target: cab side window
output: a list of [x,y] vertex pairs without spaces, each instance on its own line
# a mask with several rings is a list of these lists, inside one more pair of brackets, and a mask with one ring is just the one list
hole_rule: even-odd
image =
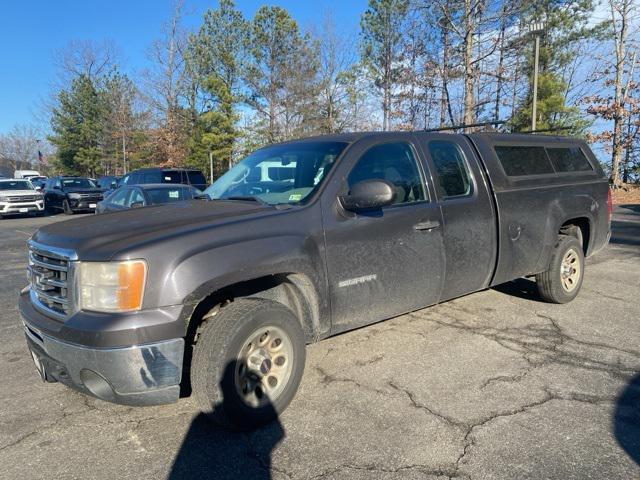
[[145,204],[145,199],[143,195],[139,189],[133,189],[131,196],[128,202],[129,206],[135,203],[140,203]]
[[372,147],[364,153],[350,173],[348,179],[349,189],[357,183],[367,180],[387,180],[395,186],[396,195],[393,204],[406,204],[425,200],[426,196],[423,182],[417,162],[411,146],[404,142],[396,142],[377,145]]
[[436,187],[441,198],[464,196],[471,193],[471,183],[470,176],[464,155],[460,147],[454,142],[443,140],[436,140],[428,143],[428,150],[434,164],[437,176]]
[[113,193],[109,199],[109,203],[113,205],[120,206],[124,206],[128,195],[131,189],[125,188],[120,188],[119,190]]

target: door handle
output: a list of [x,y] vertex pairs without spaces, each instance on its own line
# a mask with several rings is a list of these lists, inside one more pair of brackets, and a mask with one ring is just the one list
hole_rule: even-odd
[[432,220],[434,221],[428,221],[420,222],[414,225],[413,229],[417,231],[429,231],[437,228],[440,226],[440,222],[436,220]]

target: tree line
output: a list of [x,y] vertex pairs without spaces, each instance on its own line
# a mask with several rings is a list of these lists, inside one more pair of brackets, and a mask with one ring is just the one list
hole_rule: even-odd
[[[196,166],[216,177],[249,151],[273,142],[321,134],[363,130],[410,130],[494,121],[492,128],[515,132],[531,130],[533,70],[533,35],[540,35],[540,45],[536,129],[543,133],[580,135],[595,143],[614,183],[637,181],[640,175],[640,163],[637,153],[640,125],[636,61],[638,0],[607,0],[602,6],[590,0],[369,0],[356,36],[341,32],[329,15],[304,30],[281,6],[263,6],[247,19],[231,0],[220,0],[216,7],[206,11],[199,27],[193,31],[184,30],[182,4],[176,2],[168,22],[150,49],[150,68],[134,78],[123,72],[109,43],[73,42],[58,61],[62,74],[50,108],[50,141],[55,149],[54,164],[59,171],[92,175],[120,173],[145,165]],[[545,22],[542,31],[530,32],[530,24]]]

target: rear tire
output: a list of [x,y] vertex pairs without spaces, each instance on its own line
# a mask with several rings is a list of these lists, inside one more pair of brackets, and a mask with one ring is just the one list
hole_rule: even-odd
[[547,302],[560,304],[567,303],[574,299],[578,294],[582,284],[584,273],[584,256],[581,243],[573,236],[560,235],[551,256],[548,269],[544,272],[536,275],[536,282],[541,297]]
[[240,430],[254,429],[275,419],[289,404],[295,395],[301,380],[305,362],[305,343],[304,334],[298,320],[291,310],[279,303],[270,300],[249,298],[238,300],[223,308],[202,327],[194,349],[191,371],[191,383],[195,399],[200,409],[212,420],[223,427]]
[[62,203],[63,211],[66,215],[72,215],[75,213],[71,208],[68,202],[68,200],[63,200],[63,205]]

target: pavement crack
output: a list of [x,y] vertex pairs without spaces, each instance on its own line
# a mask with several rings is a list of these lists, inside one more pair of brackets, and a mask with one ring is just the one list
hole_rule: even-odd
[[406,395],[412,404],[414,408],[418,409],[423,410],[436,417],[443,421],[449,425],[459,428],[467,428],[466,424],[446,415],[439,412],[424,404],[420,403],[417,399],[415,394],[409,390],[402,387],[392,382],[388,382],[388,385],[395,390],[400,392]]
[[378,362],[383,360],[385,355],[379,354],[369,359],[363,360],[356,360],[355,365],[362,367],[363,366],[371,365]]
[[[545,320],[545,324],[535,323],[517,327],[507,327],[501,328],[484,325],[470,325],[458,316],[447,312],[452,309],[455,313],[474,315],[474,320],[478,319],[477,315],[464,308],[444,304],[432,315],[408,314],[413,318],[483,337],[496,343],[502,347],[519,355],[529,364],[529,371],[542,366],[554,363],[592,371],[600,371],[620,380],[627,381],[640,369],[640,351],[612,346],[604,343],[577,339],[564,332],[555,318],[532,311],[539,319]],[[605,350],[618,355],[615,362],[606,361],[603,357],[601,350]],[[509,381],[509,376],[501,378],[495,377],[484,383],[484,387],[501,380]],[[621,356],[625,356],[627,361],[623,363]],[[512,377],[517,382],[517,375]],[[527,375],[523,375],[520,380]]]
[[[408,471],[416,471],[424,475],[451,477],[453,470],[452,468],[434,468],[424,465],[418,464],[406,465],[393,468],[374,464],[366,464],[362,465],[350,464],[342,464],[332,468],[312,477],[311,480],[320,480],[329,476],[334,476],[346,470],[366,471],[372,473],[398,473]],[[339,474],[336,478],[342,478]]]
[[14,441],[0,447],[0,451],[2,451],[18,445],[29,438],[40,432],[38,431],[33,431],[31,432],[23,435]]
[[246,441],[247,447],[247,456],[255,461],[260,469],[263,470],[269,474],[272,472],[276,472],[284,476],[289,479],[293,479],[293,474],[285,470],[278,467],[273,466],[272,462],[265,460],[264,456],[261,456],[257,449],[254,445],[251,438],[251,434],[245,433],[242,435]]
[[349,383],[366,390],[385,395],[388,395],[388,392],[383,390],[372,387],[362,384],[354,379],[346,377],[340,377],[329,373],[320,366],[316,365],[315,370],[320,374],[321,378],[321,382],[324,386],[334,383]]

